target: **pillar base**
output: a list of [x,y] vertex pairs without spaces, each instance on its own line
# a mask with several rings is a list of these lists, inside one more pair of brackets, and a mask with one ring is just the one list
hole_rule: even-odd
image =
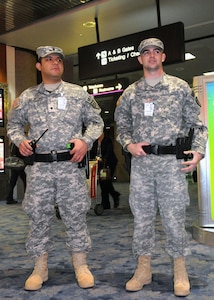
[[193,238],[200,243],[205,244],[209,246],[214,246],[214,228],[208,228],[200,227],[197,221],[196,220],[193,224]]

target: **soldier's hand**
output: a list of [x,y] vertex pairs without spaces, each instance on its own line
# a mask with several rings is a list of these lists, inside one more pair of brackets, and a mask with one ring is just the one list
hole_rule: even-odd
[[81,162],[83,159],[88,149],[88,147],[86,143],[82,140],[78,139],[73,139],[69,141],[71,142],[69,143],[74,143],[74,146],[72,150],[70,150],[70,154],[74,156],[72,158],[71,161],[74,162]]
[[33,150],[29,143],[32,141],[30,140],[23,140],[19,145],[19,151],[21,154],[21,155],[25,156],[29,156],[33,154]]
[[145,156],[147,155],[143,149],[142,150],[142,146],[146,145],[150,145],[146,142],[142,142],[138,143],[131,143],[127,146],[127,150],[134,156],[136,157]]
[[181,164],[183,167],[181,169],[182,172],[189,172],[193,171],[199,162],[202,158],[202,155],[199,153],[195,151],[184,151],[184,154],[192,154],[193,156],[192,160],[184,161],[181,162]]

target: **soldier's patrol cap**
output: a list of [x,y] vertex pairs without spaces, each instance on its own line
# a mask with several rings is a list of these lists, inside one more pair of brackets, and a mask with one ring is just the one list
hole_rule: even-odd
[[144,39],[139,45],[138,50],[140,53],[140,54],[147,48],[152,47],[156,47],[163,51],[164,50],[164,46],[163,42],[159,39],[155,38],[147,38],[149,39]]
[[48,55],[53,54],[57,54],[62,58],[64,58],[63,50],[61,48],[53,46],[41,46],[37,48],[36,52],[38,56],[38,60],[40,58],[46,57]]

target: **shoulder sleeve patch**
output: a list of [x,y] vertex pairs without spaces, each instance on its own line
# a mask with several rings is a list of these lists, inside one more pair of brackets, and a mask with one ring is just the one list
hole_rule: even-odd
[[116,104],[116,106],[119,106],[121,102],[122,98],[122,96],[120,96],[117,101]]
[[93,97],[89,95],[87,99],[87,101],[90,105],[91,103],[91,106],[95,109],[100,109],[100,108],[98,104],[94,98],[95,97]]
[[13,104],[13,108],[16,109],[18,108],[20,104],[19,101],[18,97],[14,100]]

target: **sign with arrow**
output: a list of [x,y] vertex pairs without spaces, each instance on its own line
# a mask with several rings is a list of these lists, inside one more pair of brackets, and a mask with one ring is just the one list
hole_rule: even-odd
[[122,79],[118,79],[106,81],[98,83],[85,85],[83,86],[84,90],[93,95],[94,96],[98,96],[117,93],[122,93],[124,89],[128,86],[128,79],[124,78],[120,78]]

